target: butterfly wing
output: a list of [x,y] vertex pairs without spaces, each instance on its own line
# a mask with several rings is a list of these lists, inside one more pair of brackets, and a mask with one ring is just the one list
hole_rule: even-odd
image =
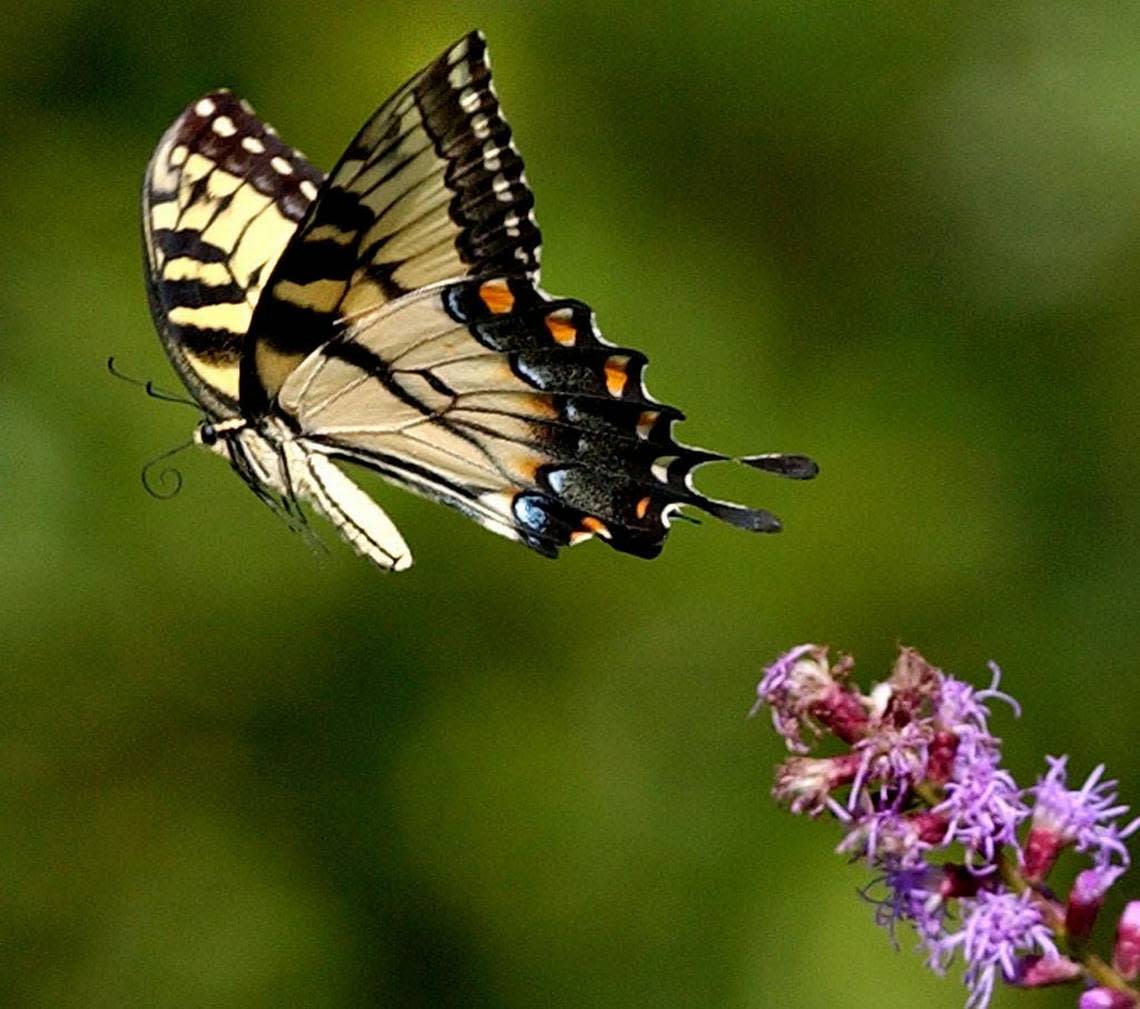
[[[780,529],[770,512],[709,499],[693,488],[692,473],[697,466],[725,456],[682,445],[673,438],[672,426],[682,412],[651,398],[640,379],[647,360],[639,351],[613,346],[600,337],[592,311],[580,301],[550,298],[524,276],[450,282],[417,291],[358,318],[294,370],[280,390],[276,409],[298,438],[315,450],[361,463],[397,483],[456,508],[488,528],[552,557],[563,547],[597,536],[619,550],[647,558],[659,554],[674,511],[689,504],[742,528],[763,533]],[[800,456],[763,456],[743,460],[763,469],[799,477],[814,476],[814,465]]]
[[252,413],[264,412],[292,370],[312,351],[332,337],[339,319],[364,313],[426,285],[470,275],[513,274],[538,276],[540,236],[532,211],[534,201],[492,85],[485,39],[477,31],[463,38],[391,97],[366,123],[337,164],[274,270],[252,320],[249,354],[242,374],[242,406]]
[[148,291],[153,318],[169,357],[190,391],[214,417],[235,416],[238,412],[240,359],[249,325],[270,269],[280,256],[316,194],[323,175],[276,136],[271,127],[261,122],[246,103],[226,91],[215,91],[189,106],[161,138],[145,174],[142,205],[143,241]]

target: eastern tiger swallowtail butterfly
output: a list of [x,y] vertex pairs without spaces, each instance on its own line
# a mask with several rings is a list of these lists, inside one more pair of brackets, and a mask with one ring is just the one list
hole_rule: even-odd
[[[771,513],[705,497],[691,483],[696,466],[728,457],[679,444],[671,433],[682,412],[650,397],[642,383],[645,355],[604,341],[587,304],[547,294],[538,286],[540,239],[523,165],[493,87],[484,36],[473,31],[403,86],[368,120],[326,178],[227,89],[212,92],[189,106],[163,136],[147,168],[141,210],[151,313],[172,364],[205,413],[194,439],[225,458],[260,498],[294,516],[300,499],[326,517],[356,550],[386,570],[409,568],[410,549],[385,513],[334,462],[356,462],[409,489],[453,507],[488,528],[553,558],[560,548],[597,536],[619,550],[647,558],[659,554],[674,511],[689,504],[748,531],[771,532],[781,527]],[[817,466],[805,457],[769,454],[739,460],[762,470],[800,479],[815,476]]]

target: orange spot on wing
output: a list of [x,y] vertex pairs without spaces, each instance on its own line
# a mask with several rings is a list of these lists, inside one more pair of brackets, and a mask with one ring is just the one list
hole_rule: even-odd
[[610,538],[611,534],[607,526],[599,519],[593,516],[585,516],[582,520],[581,524],[584,530],[591,534],[596,534],[606,539]]
[[659,411],[643,411],[640,415],[637,426],[637,433],[640,438],[647,439],[657,421],[660,416]]
[[607,359],[604,370],[607,389],[616,399],[623,394],[628,380],[628,375],[625,369],[629,360],[628,356],[614,355]]
[[553,315],[546,318],[545,323],[553,339],[562,346],[572,346],[576,343],[577,332],[574,325]]
[[648,495],[638,501],[635,509],[636,515],[638,519],[644,519],[648,511],[651,504],[651,499]]
[[560,415],[559,411],[547,394],[542,396],[534,396],[531,400],[533,411],[537,416],[545,417],[549,419],[557,419]]
[[520,454],[515,458],[513,468],[518,478],[527,483],[533,484],[536,482],[538,470],[543,463],[541,459],[529,454]]
[[482,284],[479,289],[479,295],[489,311],[495,314],[504,314],[510,312],[514,305],[515,299],[506,281],[502,280],[492,280]]

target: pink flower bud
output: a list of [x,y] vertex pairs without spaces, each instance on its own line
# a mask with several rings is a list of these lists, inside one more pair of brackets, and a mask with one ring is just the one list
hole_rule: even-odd
[[945,899],[968,897],[974,897],[978,892],[982,878],[963,865],[950,863],[946,863],[941,866],[942,877],[938,886],[938,893]]
[[808,712],[842,741],[850,744],[860,740],[866,733],[869,721],[867,711],[858,695],[838,685],[834,685],[824,697],[810,705]]
[[949,826],[949,820],[943,815],[930,810],[926,810],[912,815],[910,819],[919,840],[929,845],[940,845],[945,843]]
[[1031,882],[1040,882],[1046,877],[1053,867],[1058,857],[1068,841],[1061,833],[1049,827],[1035,825],[1030,829],[1024,848],[1024,876]]
[[1021,987],[1040,987],[1068,983],[1080,977],[1082,972],[1081,966],[1064,956],[1056,955],[1034,955],[1021,958],[1017,965],[1017,970],[1011,982]]
[[1084,991],[1078,1001],[1078,1009],[1135,1009],[1135,1002],[1130,996],[1120,990],[1104,987],[1098,987]]
[[1089,937],[1092,931],[1107,891],[1123,870],[1118,869],[1095,869],[1085,870],[1079,873],[1071,889],[1065,909],[1065,926],[1071,940],[1079,944]]
[[1125,907],[1119,919],[1113,956],[1113,968],[1128,981],[1134,980],[1140,973],[1140,901],[1130,901]]

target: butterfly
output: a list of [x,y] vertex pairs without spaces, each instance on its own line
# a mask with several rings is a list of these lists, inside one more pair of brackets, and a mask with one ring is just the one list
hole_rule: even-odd
[[[164,134],[146,169],[142,206],[144,258],[151,313],[170,361],[204,413],[193,440],[223,457],[261,499],[303,523],[302,501],[330,521],[352,548],[385,570],[401,571],[413,563],[407,544],[385,512],[338,464],[356,463],[411,491],[451,506],[487,528],[553,558],[561,547],[596,537],[618,550],[648,558],[659,554],[673,516],[688,504],[745,530],[771,533],[781,526],[770,512],[704,497],[692,484],[695,467],[727,456],[683,445],[671,433],[682,412],[651,397],[643,385],[644,353],[605,341],[587,304],[551,296],[539,286],[540,238],[523,164],[493,87],[485,37],[470,33],[406,83],[371,116],[326,177],[229,90],[217,90],[189,105]],[[804,456],[771,454],[740,458],[752,467],[801,480],[815,475],[818,467]]]

